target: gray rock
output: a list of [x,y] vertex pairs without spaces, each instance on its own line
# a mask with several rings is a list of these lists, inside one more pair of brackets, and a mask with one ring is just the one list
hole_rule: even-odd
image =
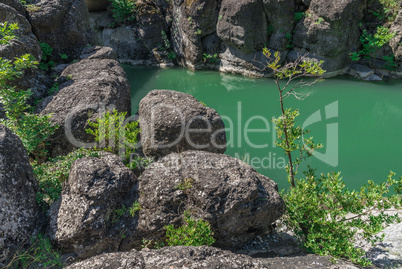
[[[157,63],[157,60],[150,57],[152,50],[165,45],[162,36],[162,31],[166,31],[165,22],[160,10],[156,7],[150,5],[140,4],[139,8],[141,11],[137,18],[136,23],[134,24],[125,25],[114,28],[105,28],[100,31],[102,45],[111,47],[116,51],[117,57],[120,62],[134,64],[134,65],[143,64],[148,64]],[[109,17],[105,14],[102,20],[109,21]],[[96,23],[100,25],[104,24],[98,19]]]
[[295,5],[293,0],[263,0],[265,11],[267,15],[269,21],[273,28],[273,32],[270,38],[269,43],[269,47],[275,50],[279,50],[283,51],[287,49],[287,45],[291,41],[287,38],[292,35],[292,33],[294,26],[294,9]]
[[140,102],[139,109],[139,113],[141,125],[141,143],[143,147],[143,151],[146,156],[158,159],[173,152],[181,152],[187,150],[201,150],[219,153],[225,152],[226,148],[226,137],[224,124],[220,116],[214,109],[204,106],[193,97],[188,94],[167,90],[153,90],[144,97]]
[[179,64],[189,67],[193,69],[198,69],[202,62],[203,51],[202,40],[205,37],[215,32],[219,9],[218,8],[218,0],[200,0],[196,1],[173,1],[172,14],[173,18],[171,32],[173,49],[179,59]]
[[324,257],[313,255],[307,255],[292,257],[282,257],[266,259],[260,258],[253,258],[247,255],[243,255],[235,254],[229,251],[222,250],[212,247],[191,247],[179,246],[177,247],[167,247],[157,250],[144,249],[140,252],[136,251],[132,251],[125,253],[119,253],[103,254],[67,267],[66,269],[79,269],[118,268],[123,269],[138,268],[155,269],[176,268],[207,269],[230,268],[245,268],[249,269],[253,268],[288,269],[313,269],[317,268],[340,269],[357,269],[357,267],[347,263],[340,261],[336,264],[333,264],[328,257]]
[[72,264],[65,269],[146,269],[144,259],[140,252],[133,250],[129,251],[131,252],[125,252],[107,253],[92,257],[86,260]]
[[107,109],[112,107],[121,112],[131,112],[130,87],[124,71],[115,59],[115,55],[111,48],[103,47],[91,47],[84,50],[82,54],[82,60],[76,63],[69,65],[61,74],[62,77],[70,77],[71,79],[60,85],[60,89],[52,99],[48,98],[42,102],[48,103],[40,114],[52,114],[51,122],[61,126],[50,139],[50,152],[52,156],[64,155],[71,151],[76,147],[89,146],[87,143],[93,142],[93,136],[86,133],[85,129],[89,128],[87,121],[90,119],[94,121],[97,118]]
[[[284,204],[277,191],[277,183],[258,173],[249,165],[239,160],[226,155],[199,151],[187,151],[179,154],[171,154],[152,164],[140,177],[140,203],[142,207],[138,229],[144,238],[160,241],[164,238],[165,231],[163,227],[168,224],[180,225],[181,214],[188,209],[194,217],[207,220],[211,225],[217,246],[228,247],[239,247],[257,236],[271,231],[270,225],[283,214]],[[184,191],[177,188],[182,183],[190,179],[191,187]]]
[[240,50],[245,53],[250,53],[262,50],[263,46],[267,43],[268,39],[267,34],[267,18],[264,11],[264,7],[261,0],[238,0],[238,1],[222,0],[221,7],[219,15],[220,16],[216,27],[218,36],[222,39],[222,41]]
[[374,81],[372,82],[377,81],[382,81],[382,78],[378,76],[376,74],[372,74],[363,79],[366,81]]
[[230,268],[268,268],[263,262],[246,255],[233,254],[232,252],[226,251],[211,247],[186,247],[180,246],[178,247],[167,247],[157,250],[153,250],[145,249],[141,251],[146,264],[146,268],[162,269],[163,268],[203,268],[207,269]]
[[62,191],[61,200],[52,204],[50,210],[49,236],[58,247],[62,248],[64,253],[73,252],[80,258],[90,257],[106,251],[107,252],[132,249],[138,222],[138,213],[133,217],[126,212],[122,217],[117,217],[115,210],[121,209],[123,204],[127,209],[138,199],[138,182],[135,176],[121,161],[119,157],[109,153],[102,153],[102,158],[83,158],[76,161],[72,165],[69,178]]
[[346,68],[350,62],[349,53],[357,49],[360,44],[359,38],[361,34],[358,25],[363,16],[363,10],[366,4],[365,0],[328,1],[326,0],[312,0],[309,9],[310,13],[298,23],[295,29],[295,34],[293,38],[293,44],[296,51],[304,52],[306,51],[310,52],[310,57],[316,57],[319,59],[324,59],[324,63],[323,68],[329,72],[332,72]]
[[[221,60],[220,62],[219,71],[227,73],[239,74],[250,77],[265,77],[270,75],[271,71],[266,69],[267,59],[263,54],[262,51],[250,53],[245,53],[234,47],[228,45],[225,49],[220,55]],[[282,61],[286,60],[286,52],[283,53]]]
[[11,7],[17,11],[22,15],[25,17],[27,14],[24,6],[20,1],[16,0],[0,0],[0,3],[4,4]]
[[396,32],[396,35],[390,40],[389,44],[392,50],[396,60],[400,63],[402,63],[402,9],[401,9],[398,14],[398,15],[396,19],[393,23],[390,29],[390,32]]
[[32,169],[25,149],[19,137],[2,125],[0,125],[0,266],[6,265],[8,260],[12,257],[17,248],[28,241],[33,233],[38,219],[39,210],[36,201],[37,183],[34,178]]
[[349,74],[359,79],[364,79],[368,77],[373,74],[374,74],[374,70],[370,68],[367,66],[359,64],[352,64],[349,71]]
[[89,14],[88,9],[84,0],[36,0],[35,5],[39,8],[33,12],[29,12],[29,20],[37,37],[40,41],[48,44],[54,49],[53,54],[57,56],[60,53],[67,54],[72,59],[76,58],[79,54],[83,47],[94,42],[94,37],[89,24]]
[[[10,0],[0,2],[0,22],[17,23],[19,28],[19,29],[14,32],[16,37],[15,39],[11,40],[9,44],[0,46],[0,57],[5,59],[12,60],[16,57],[19,57],[26,54],[32,55],[36,60],[40,60],[42,54],[38,40],[34,34],[33,34],[31,26],[24,13],[20,13],[21,5]],[[37,73],[35,69],[26,69],[21,77],[13,81],[8,82],[12,85],[24,90],[31,88],[35,88],[35,78]],[[5,4],[10,4],[10,6]]]

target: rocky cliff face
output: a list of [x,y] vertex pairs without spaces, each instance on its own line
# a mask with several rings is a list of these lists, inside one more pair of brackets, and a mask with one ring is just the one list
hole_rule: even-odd
[[[383,56],[396,58],[396,65],[388,76],[398,76],[402,69],[400,53],[400,15],[394,20],[397,10],[384,12],[385,8],[375,1],[359,0],[332,1],[320,0],[247,0],[232,1],[228,0],[177,0],[168,2],[149,0],[144,4],[156,9],[161,22],[165,20],[165,25],[158,30],[145,28],[138,23],[133,26],[136,30],[122,39],[135,39],[135,50],[142,46],[143,51],[132,56],[126,55],[118,56],[120,61],[157,64],[162,62],[155,55],[159,42],[149,43],[149,38],[139,39],[137,32],[150,33],[163,44],[163,38],[159,33],[162,28],[166,32],[171,46],[164,48],[176,56],[174,63],[193,69],[215,69],[225,72],[237,73],[250,76],[270,76],[265,67],[266,59],[261,52],[264,47],[281,52],[282,61],[292,61],[301,54],[308,53],[312,60],[323,60],[327,76],[333,76],[347,72],[352,61],[349,54],[363,49],[360,39],[364,29],[373,35],[378,26],[383,26],[396,33],[396,37],[390,41],[389,47],[376,55],[382,65],[379,69],[389,69],[383,61]],[[108,35],[103,34],[102,42],[113,47],[117,52],[127,48],[114,37],[114,44],[109,43]],[[122,29],[118,28],[114,29],[104,29],[102,33],[116,33],[110,36],[114,36]],[[138,13],[137,20],[149,16],[145,13]],[[99,20],[94,24],[99,25]]]

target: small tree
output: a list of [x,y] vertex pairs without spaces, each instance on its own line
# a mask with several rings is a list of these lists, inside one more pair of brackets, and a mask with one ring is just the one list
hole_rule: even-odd
[[[272,70],[274,75],[274,81],[277,86],[279,95],[279,99],[282,116],[274,120],[276,127],[278,138],[276,145],[283,148],[288,159],[287,171],[291,185],[295,188],[295,178],[299,164],[304,159],[310,156],[314,150],[322,147],[322,144],[314,144],[312,138],[307,139],[302,136],[310,132],[303,130],[299,127],[295,127],[295,119],[299,114],[299,110],[285,109],[284,104],[284,100],[290,96],[293,96],[299,100],[304,100],[310,93],[301,93],[295,90],[300,88],[313,85],[321,78],[325,71],[321,68],[323,61],[318,62],[308,61],[306,55],[300,56],[293,62],[288,63],[282,66],[279,63],[281,59],[279,52],[275,52],[273,60],[268,64],[268,68]],[[263,52],[267,58],[271,58],[272,54],[266,47]],[[299,157],[294,159],[292,155],[293,151],[299,151]],[[313,78],[313,81],[306,81],[301,78]]]
[[[305,179],[295,179],[299,164],[303,160],[312,155],[313,151],[323,145],[313,143],[312,138],[307,139],[302,136],[310,132],[295,125],[295,119],[299,114],[299,110],[285,109],[284,100],[291,95],[301,100],[310,95],[297,92],[298,88],[312,85],[321,77],[324,72],[321,67],[322,62],[316,63],[308,60],[306,56],[301,56],[294,62],[279,66],[280,54],[276,52],[268,67],[274,71],[274,80],[278,88],[282,116],[274,120],[277,125],[278,140],[276,144],[284,150],[289,162],[287,170],[291,187],[283,196],[287,209],[283,219],[285,224],[294,231],[299,240],[307,250],[320,255],[331,255],[337,258],[345,258],[364,266],[371,264],[364,256],[364,250],[355,247],[357,233],[372,243],[382,239],[375,235],[388,224],[400,221],[398,215],[389,215],[384,212],[391,207],[400,208],[402,199],[397,195],[389,196],[390,188],[394,186],[396,193],[400,193],[402,179],[396,180],[392,177],[396,174],[391,172],[386,181],[378,185],[371,181],[357,191],[350,191],[346,189],[339,172],[317,176],[314,169],[310,168],[305,174]],[[295,151],[299,151],[299,157],[294,160],[291,154]],[[264,53],[269,59],[271,55],[269,50],[264,49]],[[311,81],[303,81],[303,77],[314,77]]]

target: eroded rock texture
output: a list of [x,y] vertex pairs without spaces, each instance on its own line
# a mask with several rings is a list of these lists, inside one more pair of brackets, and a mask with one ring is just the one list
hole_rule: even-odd
[[41,114],[52,114],[51,120],[54,124],[58,124],[60,127],[50,139],[51,144],[50,149],[51,156],[65,155],[76,147],[88,146],[86,143],[94,142],[94,136],[86,134],[85,129],[89,129],[88,119],[94,120],[102,115],[106,109],[114,108],[121,112],[131,112],[130,86],[124,71],[115,58],[115,54],[110,47],[93,47],[87,48],[83,51],[79,62],[69,65],[61,74],[62,77],[71,78],[64,83],[60,85],[60,90],[53,96],[47,98],[39,105],[45,107]]
[[73,59],[77,57],[84,46],[88,44],[93,44],[94,40],[93,34],[90,27],[88,9],[84,0],[38,0],[33,3],[38,7],[35,11],[29,13],[29,20],[33,28],[33,31],[40,41],[50,45],[54,50],[55,55],[62,53],[66,54]]
[[[181,215],[184,210],[189,210],[194,217],[208,220],[213,230],[217,246],[228,247],[238,247],[247,242],[257,235],[266,233],[270,231],[270,225],[283,214],[284,204],[277,191],[277,184],[268,178],[256,172],[251,166],[236,159],[226,155],[200,151],[188,151],[178,154],[171,154],[152,164],[141,176],[139,185],[141,210],[138,232],[146,238],[161,241],[165,234],[164,226],[168,224],[180,225]],[[180,184],[189,187],[180,189]]]
[[119,157],[109,153],[102,153],[102,158],[83,158],[76,161],[72,166],[68,182],[64,187],[59,201],[51,205],[50,216],[49,236],[65,253],[74,252],[80,258],[90,257],[105,252],[132,249],[138,221],[138,214],[131,216],[126,212],[121,216],[116,215],[116,210],[123,207],[128,208],[138,199],[138,185],[137,178],[121,161]]
[[37,222],[39,211],[36,201],[37,184],[33,176],[33,172],[25,149],[19,137],[2,125],[0,125],[0,266],[6,265],[8,260],[12,257],[17,248],[28,241],[34,231]]
[[166,90],[153,90],[140,101],[139,113],[141,125],[141,141],[144,153],[147,157],[160,158],[174,152],[180,152],[188,150],[200,150],[219,153],[225,152],[226,148],[226,137],[224,124],[219,114],[213,109],[205,106],[199,102],[191,95],[174,91]]

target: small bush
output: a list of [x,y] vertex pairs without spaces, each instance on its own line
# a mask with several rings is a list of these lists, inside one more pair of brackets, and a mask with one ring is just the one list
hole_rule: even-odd
[[[24,145],[31,157],[39,163],[45,159],[47,154],[45,146],[47,138],[55,132],[57,126],[51,124],[49,120],[50,116],[43,116],[27,113],[31,107],[27,103],[28,98],[33,94],[30,90],[24,91],[8,85],[8,82],[20,77],[23,75],[25,69],[30,68],[35,68],[38,64],[31,55],[27,54],[20,57],[15,58],[11,61],[6,59],[0,58],[0,102],[3,104],[6,116],[6,119],[0,119],[0,123],[4,125],[10,129],[20,137]],[[13,33],[18,28],[18,24],[9,24],[5,23],[0,24],[0,32],[2,37],[0,44],[7,45],[15,37]]]
[[166,229],[167,244],[170,246],[204,246],[202,245],[210,246],[216,241],[213,237],[213,233],[211,230],[210,224],[206,221],[201,219],[196,221],[188,212],[184,212],[184,219],[185,223],[183,226],[176,228],[172,225],[168,225],[163,228]]
[[[397,184],[401,184],[401,180],[394,180],[392,171],[385,183],[377,185],[370,181],[358,191],[350,191],[346,189],[339,172],[326,175],[316,176],[311,168],[304,179],[296,180],[296,187],[292,188],[283,196],[287,209],[284,218],[285,224],[295,232],[299,239],[308,250],[320,255],[331,255],[337,258],[348,259],[363,266],[372,264],[365,258],[365,252],[361,249],[354,246],[357,233],[372,243],[382,239],[375,234],[382,230],[386,224],[400,221],[399,217],[385,214],[384,210],[394,207],[399,208],[401,204],[401,198],[396,195],[385,198],[384,195],[389,193],[389,188]],[[351,212],[356,217],[349,217]]]
[[62,259],[60,253],[54,250],[49,239],[39,233],[38,235],[31,238],[30,247],[25,252],[21,249],[16,252],[9,264],[4,267],[4,269],[9,268],[16,268],[20,269],[33,268],[63,268]]
[[42,208],[46,210],[55,200],[59,198],[62,188],[62,183],[68,179],[71,167],[73,162],[81,158],[86,157],[99,157],[99,153],[94,151],[83,149],[79,149],[72,152],[65,156],[52,159],[45,163],[39,165],[34,163],[33,167],[34,171],[34,175],[39,185],[39,189],[36,195],[36,199],[38,203]]
[[137,8],[136,1],[134,0],[111,0],[112,4],[112,7],[113,17],[117,23],[133,22],[136,18]]
[[136,156],[135,151],[135,146],[138,141],[137,137],[140,132],[138,125],[138,121],[130,121],[126,123],[126,112],[119,113],[115,108],[113,111],[107,111],[102,117],[97,119],[95,123],[88,120],[88,124],[92,128],[86,129],[86,132],[93,135],[99,144],[95,149],[98,150],[104,150],[119,155],[128,166],[133,169],[135,165],[139,163],[138,157],[131,165],[130,162],[130,156]]

